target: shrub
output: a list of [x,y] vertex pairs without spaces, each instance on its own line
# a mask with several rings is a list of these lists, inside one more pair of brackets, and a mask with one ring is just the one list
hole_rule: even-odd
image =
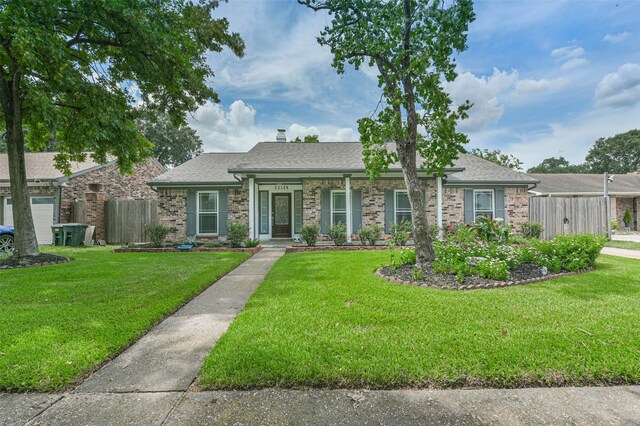
[[611,219],[610,226],[611,224],[611,229],[615,231],[615,229],[616,231],[618,227],[618,223],[617,220],[613,219],[612,221]]
[[300,235],[302,239],[307,245],[311,247],[316,245],[317,239],[320,233],[320,229],[318,225],[314,224],[315,225],[309,225],[303,226],[300,230]]
[[476,265],[475,270],[480,277],[496,280],[504,281],[508,279],[509,275],[509,267],[506,262],[498,260],[490,259],[480,259]]
[[368,227],[363,227],[358,231],[357,235],[360,242],[363,246],[364,245],[368,244],[374,246],[380,237],[382,230],[382,228],[377,225],[373,225]]
[[240,222],[228,222],[228,240],[232,248],[233,247],[241,247],[241,244],[248,238],[249,234],[249,227],[248,223]]
[[256,247],[260,244],[260,240],[259,239],[255,239],[253,240],[249,240],[245,241],[245,244],[244,244],[246,248],[252,248]]
[[171,233],[172,229],[161,224],[148,224],[144,226],[144,230],[145,234],[149,237],[150,241],[152,247],[161,247],[169,233]]
[[532,222],[523,222],[521,225],[521,233],[524,238],[530,238],[539,239],[542,232],[542,225],[538,223]]
[[398,224],[393,224],[391,227],[391,238],[394,244],[400,246],[406,245],[409,238],[409,234],[412,229],[412,224],[408,221],[403,221]]
[[623,220],[625,224],[626,227],[629,227],[633,219],[631,213],[629,209],[627,208],[623,216]]
[[480,216],[474,226],[477,232],[478,236],[488,243],[495,242],[500,242],[507,243],[509,238],[510,230],[510,226],[503,226],[502,222],[498,220],[494,220]]
[[218,248],[224,246],[219,242],[209,242],[204,244],[204,247],[209,248]]
[[331,227],[329,231],[329,236],[334,242],[338,246],[343,246],[347,241],[347,234],[346,225],[341,222],[339,222]]
[[509,239],[509,244],[514,245],[529,245],[530,243],[530,239],[528,239],[521,235],[511,235]]
[[429,225],[428,231],[431,238],[433,240],[437,239],[440,229],[437,225]]
[[399,260],[400,266],[409,265],[415,265],[416,263],[416,256],[415,249],[406,248],[400,250]]
[[535,263],[545,266],[550,270],[556,273],[563,271],[561,270],[576,271],[590,268],[595,265],[595,261],[603,247],[605,242],[605,238],[601,236],[596,236],[587,233],[570,236],[564,235],[558,235],[553,240],[547,241],[536,241],[534,246],[540,253],[540,261]]

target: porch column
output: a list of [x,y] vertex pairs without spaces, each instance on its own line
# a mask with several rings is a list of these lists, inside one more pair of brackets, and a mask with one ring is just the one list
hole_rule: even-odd
[[442,179],[441,175],[436,177],[437,187],[437,225],[439,230],[438,233],[438,238],[442,238],[443,233],[442,229],[443,225],[443,194]]
[[249,238],[253,240],[255,237],[255,192],[254,177],[249,177],[249,219]]
[[347,242],[351,243],[352,239],[351,237],[353,228],[352,219],[352,213],[351,190],[350,175],[345,175],[345,185],[346,205],[346,209],[347,215],[346,219],[347,237]]

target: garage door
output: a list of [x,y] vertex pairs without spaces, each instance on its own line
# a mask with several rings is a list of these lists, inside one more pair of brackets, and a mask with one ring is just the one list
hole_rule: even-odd
[[[35,197],[31,197],[31,206],[34,223],[37,239],[39,244],[52,244],[52,237],[51,226],[53,222],[54,202],[54,197],[42,196]],[[4,219],[5,225],[13,226],[13,215],[11,198],[4,198]]]

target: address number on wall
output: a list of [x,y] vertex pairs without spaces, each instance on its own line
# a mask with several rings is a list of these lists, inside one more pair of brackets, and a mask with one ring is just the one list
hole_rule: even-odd
[[289,188],[289,186],[287,185],[275,185],[274,188],[276,190],[288,190]]

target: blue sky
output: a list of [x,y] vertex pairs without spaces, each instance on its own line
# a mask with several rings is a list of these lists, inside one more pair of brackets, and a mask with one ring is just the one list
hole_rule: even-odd
[[[496,148],[519,157],[528,169],[546,157],[563,155],[572,162],[582,162],[586,153],[596,139],[640,127],[640,0],[540,1],[496,1],[475,2],[476,20],[470,27],[467,50],[456,57],[458,64],[458,80],[445,86],[456,102],[468,100],[474,103],[469,118],[458,127],[470,137],[469,147]],[[332,57],[328,49],[318,46],[315,39],[322,28],[330,22],[326,15],[308,10],[291,0],[231,0],[217,9],[216,15],[228,17],[232,30],[240,33],[246,42],[246,56],[239,60],[229,52],[211,53],[209,61],[216,75],[211,82],[221,98],[221,104],[205,104],[188,119],[204,141],[206,151],[245,151],[259,141],[275,139],[276,128],[285,128],[289,138],[318,133],[321,141],[358,140],[356,119],[369,115],[376,106],[380,93],[373,70],[348,70],[345,75],[337,75],[330,65]]]

